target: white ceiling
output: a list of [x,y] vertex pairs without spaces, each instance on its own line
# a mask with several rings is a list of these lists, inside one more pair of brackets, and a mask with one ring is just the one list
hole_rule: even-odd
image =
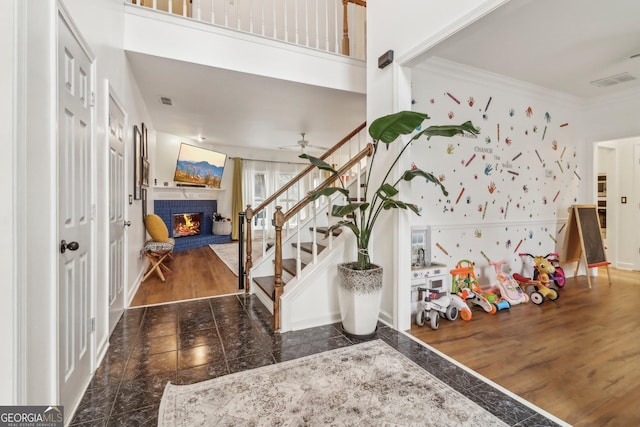
[[[633,54],[640,54],[640,0],[511,0],[505,5],[431,49],[425,56],[437,56],[451,61],[499,74],[586,99],[622,92],[640,86],[640,57],[629,59]],[[594,86],[589,82],[627,72],[637,79],[605,88]]]
[[[640,53],[640,0],[511,0],[507,4],[431,49],[424,57],[436,56],[465,65],[499,74],[586,99],[627,91],[640,86],[640,57],[629,59],[632,55]],[[128,52],[131,65],[154,127],[158,131],[186,138],[205,137],[207,143],[267,148],[295,145],[303,131],[312,145],[332,146],[366,118],[366,96],[362,95],[224,70]],[[628,73],[637,79],[605,88],[597,87],[588,82],[620,74]],[[169,107],[161,104],[160,96],[172,98],[173,106]]]
[[[155,130],[185,138],[205,137],[205,143],[276,149],[283,146],[295,146],[303,131],[306,139],[313,145],[331,147],[359,125],[366,120],[366,96],[364,95],[231,71],[137,53],[126,52]],[[172,106],[163,105],[159,97],[169,97],[172,101]]]

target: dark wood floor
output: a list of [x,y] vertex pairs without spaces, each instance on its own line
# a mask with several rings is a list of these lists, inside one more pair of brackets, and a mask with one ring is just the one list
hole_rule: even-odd
[[590,290],[585,276],[569,279],[558,301],[546,301],[539,307],[529,303],[490,315],[474,308],[471,322],[442,320],[439,330],[413,325],[410,331],[412,335],[500,385],[556,416],[576,426],[623,426],[640,425],[640,410],[638,404],[640,393],[640,317],[637,310],[640,303],[640,273],[611,269],[612,285],[607,284],[606,270],[600,271]]
[[238,292],[238,281],[237,277],[208,246],[203,247],[173,254],[174,259],[168,265],[172,272],[166,274],[166,281],[162,282],[154,273],[141,284],[132,302],[131,307],[187,300],[207,297],[225,295]]
[[[611,269],[613,286],[607,283],[605,269],[593,281],[593,289],[589,289],[585,276],[569,279],[557,302],[546,300],[540,307],[529,303],[490,315],[474,308],[471,322],[442,320],[437,332],[426,326],[411,326],[410,334],[514,393],[575,426],[621,426],[640,425],[640,410],[637,402],[640,396],[640,316],[637,309],[640,304],[640,273]],[[153,277],[143,283],[134,300],[135,306],[238,292],[236,277],[209,248],[205,247],[176,254],[172,266],[173,272],[164,284]]]

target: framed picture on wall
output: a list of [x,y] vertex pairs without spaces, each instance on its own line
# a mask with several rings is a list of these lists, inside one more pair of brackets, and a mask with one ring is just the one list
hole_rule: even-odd
[[142,209],[142,214],[143,224],[147,214],[147,191],[146,187],[141,189]]
[[144,187],[148,187],[149,185],[150,166],[150,162],[145,158],[143,158],[142,161],[142,186]]
[[137,125],[134,125],[134,130],[133,134],[134,138],[134,153],[133,157],[134,161],[133,164],[134,200],[140,200],[141,196],[142,177],[141,164],[142,134],[140,130]]
[[149,155],[148,151],[147,132],[147,128],[144,123],[141,124],[142,132],[141,130],[142,137],[141,141],[142,141],[141,151],[141,155],[144,159],[148,159]]

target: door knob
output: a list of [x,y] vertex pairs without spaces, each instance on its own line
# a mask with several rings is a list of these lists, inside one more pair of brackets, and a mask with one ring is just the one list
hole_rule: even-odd
[[129,227],[131,225],[131,221],[124,221],[123,224],[124,226]]
[[73,241],[68,243],[64,240],[62,240],[60,244],[60,251],[61,253],[65,253],[67,249],[72,251],[76,251],[79,247],[79,246],[78,242]]

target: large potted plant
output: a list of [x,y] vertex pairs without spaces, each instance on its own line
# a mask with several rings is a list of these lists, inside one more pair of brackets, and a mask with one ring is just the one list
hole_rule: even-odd
[[[448,195],[444,186],[434,175],[419,168],[412,168],[404,171],[399,178],[391,183],[390,179],[393,169],[411,144],[422,136],[428,139],[434,136],[451,137],[466,132],[474,135],[480,133],[470,121],[457,125],[431,126],[424,129],[420,128],[424,120],[429,119],[427,114],[410,111],[403,111],[375,119],[369,127],[369,134],[373,141],[374,151],[369,161],[361,200],[350,201],[349,190],[340,179],[341,186],[324,188],[310,193],[311,200],[315,200],[322,196],[330,196],[337,192],[345,195],[346,205],[334,204],[330,215],[343,218],[328,228],[327,233],[337,228],[348,227],[355,235],[357,247],[357,261],[341,264],[337,267],[342,278],[339,287],[339,298],[343,329],[349,334],[357,336],[369,336],[375,333],[380,306],[382,286],[382,268],[371,262],[369,252],[370,239],[379,216],[384,210],[397,209],[408,209],[420,216],[418,208],[415,204],[405,202],[398,199],[399,191],[398,187],[401,182],[421,178],[438,186],[444,195]],[[381,143],[387,145],[397,140],[399,136],[413,134],[388,167],[384,176],[374,191],[370,191],[373,184],[371,180],[374,174],[376,156]],[[304,154],[299,157],[307,159],[314,165],[337,176],[337,171],[327,163],[318,158]]]

